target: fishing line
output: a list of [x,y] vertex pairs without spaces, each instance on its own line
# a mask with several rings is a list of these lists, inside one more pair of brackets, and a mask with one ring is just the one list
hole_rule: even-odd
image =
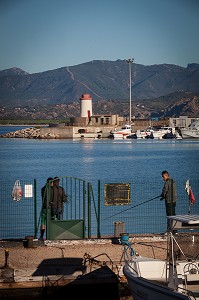
[[151,199],[145,201],[136,205],[132,206],[131,207],[121,211],[111,216],[104,219],[102,220],[105,220],[113,217],[114,216],[115,216],[126,211],[141,205],[143,204],[151,201],[161,197],[161,195],[160,195],[158,196],[157,196]]

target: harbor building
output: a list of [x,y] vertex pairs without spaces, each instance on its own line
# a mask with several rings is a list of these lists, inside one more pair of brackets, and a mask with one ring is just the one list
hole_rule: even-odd
[[192,124],[192,123],[198,119],[199,118],[190,118],[187,116],[180,116],[177,118],[169,118],[170,120],[170,125],[171,125],[178,128],[188,128],[188,126]]

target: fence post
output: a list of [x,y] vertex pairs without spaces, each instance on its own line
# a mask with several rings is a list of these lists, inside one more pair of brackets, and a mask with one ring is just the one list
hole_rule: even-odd
[[37,236],[37,188],[36,179],[34,179],[34,184],[33,182],[34,190],[34,238],[38,237]]
[[91,202],[90,189],[90,185],[89,181],[87,187],[88,193],[88,238],[91,238]]
[[100,238],[101,238],[100,228],[101,226],[100,222],[101,220],[101,210],[100,212],[101,205],[100,207],[101,201],[101,182],[102,181],[98,180],[98,210],[97,225],[97,237]]
[[83,182],[83,213],[84,227],[84,239],[86,235],[86,223],[85,225],[86,219],[86,213],[85,215],[86,209],[85,210],[86,206],[86,183],[84,179]]

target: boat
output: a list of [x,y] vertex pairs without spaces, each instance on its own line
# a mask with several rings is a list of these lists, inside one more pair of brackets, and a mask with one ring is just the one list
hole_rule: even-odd
[[138,130],[136,131],[136,135],[138,139],[172,139],[182,139],[182,138],[178,131],[175,130],[175,127],[171,127],[167,126],[169,127],[161,127],[159,128],[149,127],[144,130]]
[[110,134],[109,138],[118,139],[126,139],[127,137],[127,136],[131,135],[132,131],[131,129],[131,125],[125,124],[125,125],[120,128],[122,129],[115,129],[114,131],[110,132]]
[[197,119],[186,128],[182,128],[180,129],[182,137],[183,138],[199,138],[199,119]]
[[[199,229],[199,215],[177,215],[168,217],[172,225],[172,229],[167,234],[167,238],[166,259],[161,259],[141,256],[135,251],[128,239],[128,236],[124,235],[121,241],[124,246],[124,258],[123,273],[127,280],[130,291],[134,300],[181,300],[199,300],[199,253],[193,257],[189,254],[184,253],[179,243],[180,239],[184,242],[185,251],[189,248],[185,240],[187,233],[178,232],[182,229],[186,231],[186,230],[192,235],[194,241],[194,233],[192,230]],[[199,249],[196,243],[196,252]],[[176,228],[178,233],[176,236]]]
[[147,128],[144,130],[145,129],[141,130],[137,130],[136,133],[136,135],[138,139],[153,138],[153,131],[155,131],[151,128]]
[[161,139],[174,138],[181,139],[181,137],[177,130],[176,132],[176,130],[175,127],[165,126],[158,128],[153,130],[152,132],[153,138],[157,139]]

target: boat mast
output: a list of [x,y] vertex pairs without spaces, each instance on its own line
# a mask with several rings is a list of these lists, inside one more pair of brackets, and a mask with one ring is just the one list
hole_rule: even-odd
[[132,104],[131,106],[132,98],[132,78],[131,80],[132,74],[131,70],[132,64],[134,61],[133,57],[128,59],[126,61],[129,65],[129,89],[130,87],[129,91],[130,95],[129,96],[129,102],[130,100],[129,107],[130,105],[129,110],[129,124],[131,127],[131,121],[132,115],[131,117],[132,107],[131,108]]

